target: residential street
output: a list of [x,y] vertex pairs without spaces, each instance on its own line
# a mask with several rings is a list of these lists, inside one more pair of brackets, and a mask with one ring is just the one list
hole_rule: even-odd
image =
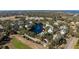
[[70,37],[72,38],[68,39],[65,49],[73,49],[75,44],[77,43],[78,39],[79,38],[74,37]]

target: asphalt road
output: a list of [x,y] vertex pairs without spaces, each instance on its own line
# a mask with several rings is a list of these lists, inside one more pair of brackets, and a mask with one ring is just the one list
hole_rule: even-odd
[[77,43],[78,39],[79,38],[74,37],[70,37],[72,38],[69,38],[65,47],[65,49],[74,49],[74,45]]

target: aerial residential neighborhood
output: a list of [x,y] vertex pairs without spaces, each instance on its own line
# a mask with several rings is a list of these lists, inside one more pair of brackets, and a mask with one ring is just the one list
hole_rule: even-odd
[[17,10],[19,11],[0,11],[0,49],[79,49],[79,13],[67,12],[63,11],[65,10],[61,11],[57,11],[43,10],[44,11],[40,10],[25,10],[21,11]]

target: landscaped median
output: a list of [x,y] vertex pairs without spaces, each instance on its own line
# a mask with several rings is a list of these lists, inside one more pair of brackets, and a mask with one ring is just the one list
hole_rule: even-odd
[[32,49],[30,47],[24,44],[18,40],[14,37],[13,39],[12,37],[12,43],[16,49]]

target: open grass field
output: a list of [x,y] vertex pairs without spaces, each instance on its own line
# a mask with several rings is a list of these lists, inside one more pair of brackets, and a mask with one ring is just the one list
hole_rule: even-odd
[[16,49],[32,49],[30,47],[24,44],[15,38],[13,38],[12,41],[12,43]]

